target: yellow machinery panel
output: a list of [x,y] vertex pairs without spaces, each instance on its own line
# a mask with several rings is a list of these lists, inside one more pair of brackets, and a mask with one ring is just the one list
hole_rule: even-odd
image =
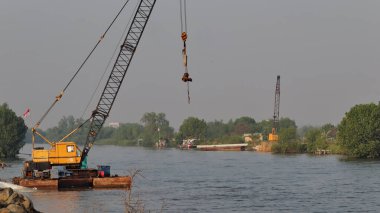
[[279,135],[275,134],[270,133],[268,139],[270,141],[278,141],[278,136]]
[[81,157],[81,153],[77,146],[74,142],[57,142],[52,146],[50,150],[33,150],[33,162],[50,162],[51,165],[62,165],[79,164],[80,162]]
[[48,162],[49,160],[48,158],[49,154],[49,150],[34,149],[32,152],[32,156],[33,162]]
[[78,164],[80,161],[80,153],[75,143],[73,142],[57,142],[59,143],[55,143],[55,144],[49,152],[49,160],[52,165],[61,165],[74,164]]

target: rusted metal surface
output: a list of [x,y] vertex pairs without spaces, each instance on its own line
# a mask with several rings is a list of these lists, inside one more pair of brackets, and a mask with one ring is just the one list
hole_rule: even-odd
[[74,178],[69,177],[71,178],[59,178],[58,181],[58,189],[71,188],[91,188],[93,184],[92,183],[92,178],[78,178],[72,177]]
[[231,144],[213,145],[197,145],[196,148],[197,150],[206,151],[244,151],[248,145],[248,144],[243,143],[245,144]]
[[76,178],[84,178],[97,177],[98,174],[98,170],[96,169],[71,169],[68,171],[72,172],[71,175]]
[[100,178],[96,177],[92,178],[93,177],[67,177],[55,179],[26,179],[18,177],[13,179],[13,183],[25,187],[34,188],[41,189],[39,188],[49,189],[82,188],[111,188],[115,189],[118,188],[129,189],[131,185],[131,177],[127,176],[107,177]]
[[28,179],[18,178],[17,182],[14,178],[13,183],[24,187],[35,188],[39,189],[40,188],[51,188],[58,189],[58,179]]
[[129,176],[122,176],[120,177],[111,177],[97,178],[93,178],[93,187],[96,188],[125,188],[129,189],[131,185],[131,177]]

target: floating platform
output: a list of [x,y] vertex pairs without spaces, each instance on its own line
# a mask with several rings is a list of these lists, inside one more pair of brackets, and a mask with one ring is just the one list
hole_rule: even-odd
[[115,188],[124,189],[130,189],[131,183],[131,176],[116,176],[114,177],[100,177],[86,178],[72,177],[45,179],[26,179],[19,177],[13,178],[13,184],[19,185],[24,187],[42,189],[57,189],[90,188],[95,188],[93,189],[102,188],[108,188],[117,189]]
[[198,150],[205,151],[245,151],[248,145],[247,143],[243,143],[239,144],[230,144],[212,145],[196,145],[196,149]]
[[104,176],[104,173],[99,173],[99,170],[93,169],[74,169],[70,171],[70,175],[57,178],[29,178],[17,177],[13,178],[13,184],[19,185],[25,187],[41,189],[64,189],[87,188],[99,188],[126,189],[130,189],[132,182],[130,176],[118,176],[116,175],[112,176],[108,175]]

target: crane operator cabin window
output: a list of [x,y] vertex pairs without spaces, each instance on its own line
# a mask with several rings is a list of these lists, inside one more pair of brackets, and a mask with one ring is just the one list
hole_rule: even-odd
[[68,145],[67,147],[67,151],[68,153],[73,152],[74,152],[74,145]]

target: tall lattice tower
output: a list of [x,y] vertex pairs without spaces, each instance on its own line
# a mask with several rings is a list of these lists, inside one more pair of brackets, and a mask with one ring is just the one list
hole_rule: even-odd
[[272,131],[269,135],[269,141],[278,141],[278,137],[277,133],[279,128],[279,114],[280,96],[280,77],[278,74],[277,79],[275,91],[275,98],[274,109],[273,122]]

